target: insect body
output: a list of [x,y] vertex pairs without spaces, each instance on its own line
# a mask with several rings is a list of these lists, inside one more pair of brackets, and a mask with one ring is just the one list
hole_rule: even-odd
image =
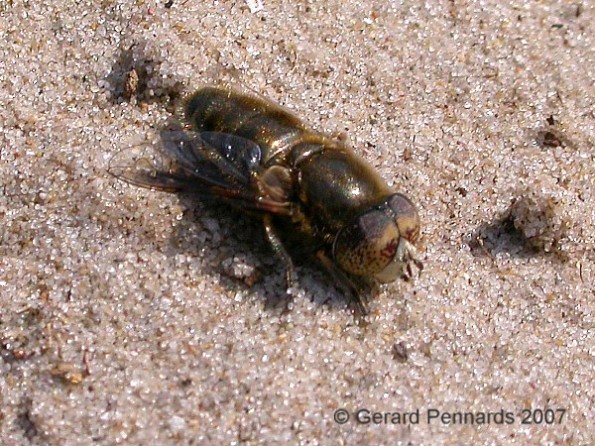
[[254,214],[262,219],[268,240],[287,265],[288,281],[291,281],[293,266],[287,247],[317,260],[347,292],[351,305],[359,315],[367,314],[358,284],[372,278],[385,283],[402,276],[409,279],[413,273],[413,265],[422,268],[414,246],[419,234],[419,220],[415,205],[402,194],[393,192],[372,168],[342,143],[310,129],[287,110],[263,98],[214,87],[204,87],[187,98],[184,113],[191,130],[163,132],[161,151],[168,162],[163,165],[150,164],[143,159],[109,168],[114,175],[134,184],[172,191],[184,191],[217,198]]

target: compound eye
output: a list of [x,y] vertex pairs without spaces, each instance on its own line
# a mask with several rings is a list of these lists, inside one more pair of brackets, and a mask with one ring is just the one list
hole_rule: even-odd
[[417,210],[411,201],[405,196],[399,193],[394,193],[387,201],[387,205],[395,215],[395,221],[399,229],[400,235],[411,242],[415,242],[419,236],[420,224]]
[[392,261],[396,253],[400,237],[398,228],[390,216],[380,210],[371,210],[356,218],[353,223],[343,229],[337,234],[333,246],[333,257],[337,264],[345,271],[352,274],[362,276],[372,276],[381,271]]

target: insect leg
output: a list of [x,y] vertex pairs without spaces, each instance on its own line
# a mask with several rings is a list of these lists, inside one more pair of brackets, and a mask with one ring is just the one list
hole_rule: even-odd
[[[225,188],[218,186],[209,186],[207,195],[216,196],[227,202],[240,208],[257,210],[277,215],[292,216],[292,209],[287,202],[281,202],[257,196],[250,192],[247,192],[238,188]],[[201,191],[194,191],[199,193]]]
[[358,320],[360,320],[369,313],[360,295],[360,293],[357,287],[328,257],[322,249],[316,253],[316,257],[331,276],[346,292],[349,297],[349,306],[353,311]]
[[272,214],[264,214],[263,219],[266,235],[269,242],[275,253],[279,255],[285,263],[286,269],[286,275],[287,287],[290,288],[293,284],[294,266],[291,257],[283,245],[281,240],[276,232],[272,223]]

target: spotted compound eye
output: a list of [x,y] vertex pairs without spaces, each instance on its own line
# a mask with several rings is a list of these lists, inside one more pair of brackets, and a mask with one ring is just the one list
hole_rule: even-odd
[[382,271],[393,259],[397,249],[400,236],[398,228],[391,216],[379,209],[373,209],[357,217],[354,222],[341,230],[336,236],[333,247],[333,256],[338,265],[345,271],[352,274],[362,276],[372,276]]
[[382,204],[361,214],[349,225],[344,228],[337,234],[333,246],[333,257],[337,264],[346,272],[360,276],[372,276],[382,282],[390,282],[401,276],[407,276],[411,274],[411,264],[422,265],[415,257],[415,249],[412,243],[419,237],[419,219],[417,211],[411,201],[402,194],[393,194]]

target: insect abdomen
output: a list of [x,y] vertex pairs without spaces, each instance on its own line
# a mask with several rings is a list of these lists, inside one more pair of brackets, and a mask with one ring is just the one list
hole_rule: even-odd
[[263,160],[266,161],[302,133],[307,130],[301,121],[281,107],[257,97],[240,94],[233,91],[212,87],[206,87],[197,91],[187,100],[185,108],[185,117],[197,132],[212,131],[233,134],[253,141],[260,145],[263,150]]

